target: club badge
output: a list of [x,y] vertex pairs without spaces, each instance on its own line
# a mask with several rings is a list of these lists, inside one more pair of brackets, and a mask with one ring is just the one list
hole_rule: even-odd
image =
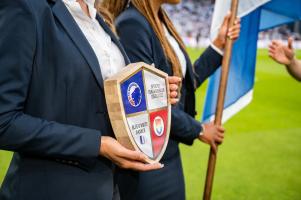
[[155,68],[144,63],[136,63],[128,66],[118,73],[105,81],[105,94],[110,120],[117,140],[124,146],[133,150],[138,150],[147,155],[150,163],[159,161],[162,157],[166,148],[169,138],[171,109],[168,94],[169,90],[168,83],[167,74]]

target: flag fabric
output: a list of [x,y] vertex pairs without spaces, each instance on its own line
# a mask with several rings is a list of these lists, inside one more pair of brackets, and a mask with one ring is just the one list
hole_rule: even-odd
[[[238,15],[241,19],[241,31],[239,39],[234,43],[231,61],[226,95],[222,122],[226,121],[251,102],[253,95],[253,91],[255,72],[258,32],[297,20],[301,20],[301,0],[291,0],[287,1],[279,0],[240,0],[238,10]],[[206,122],[214,120],[220,77],[221,70],[219,69],[210,77],[205,101],[203,117],[202,121]],[[214,11],[210,37],[212,39],[216,37],[219,28],[222,23],[224,16],[230,11],[231,0],[216,0]]]

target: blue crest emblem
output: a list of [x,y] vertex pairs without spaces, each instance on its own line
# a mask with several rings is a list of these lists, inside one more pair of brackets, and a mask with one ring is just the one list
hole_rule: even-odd
[[137,107],[141,104],[142,96],[142,92],[138,84],[134,82],[133,82],[131,83],[130,83],[127,90],[127,94],[128,100],[131,106],[136,107]]
[[147,111],[146,100],[143,79],[142,71],[139,71],[121,84],[121,90],[122,96],[125,112],[126,114],[130,114],[139,112],[143,112]]

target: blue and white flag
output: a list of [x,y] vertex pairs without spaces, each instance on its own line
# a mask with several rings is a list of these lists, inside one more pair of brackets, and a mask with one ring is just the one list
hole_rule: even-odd
[[[254,79],[255,73],[258,32],[287,23],[293,22],[301,19],[301,0],[290,0],[286,1],[282,0],[240,0],[238,11],[238,15],[241,19],[241,25],[242,27],[240,37],[234,44],[229,74],[223,117],[223,122],[227,121],[227,120],[251,102],[253,94]],[[210,77],[203,114],[203,121],[213,121],[215,113],[221,69],[219,69]],[[222,23],[224,17],[228,12],[230,10],[231,0],[216,0],[211,29],[211,39],[215,38]]]

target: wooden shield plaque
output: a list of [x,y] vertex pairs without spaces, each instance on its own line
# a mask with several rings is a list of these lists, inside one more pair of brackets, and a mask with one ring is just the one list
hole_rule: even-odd
[[168,142],[170,131],[170,125],[171,107],[169,101],[169,92],[168,75],[165,73],[151,66],[144,63],[135,63],[129,65],[115,75],[105,81],[105,94],[107,106],[111,123],[116,137],[119,142],[128,149],[140,151],[146,155],[149,163],[158,162],[162,157],[165,151]]

